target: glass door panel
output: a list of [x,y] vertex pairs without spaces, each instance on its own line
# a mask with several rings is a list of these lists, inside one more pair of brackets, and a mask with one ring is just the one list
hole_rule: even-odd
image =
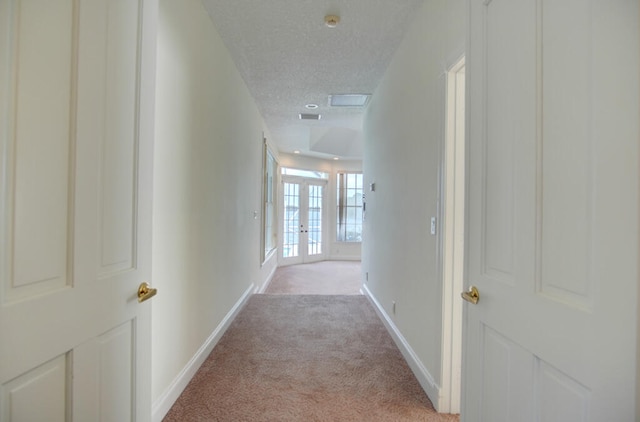
[[292,264],[316,261],[323,259],[324,255],[323,241],[324,233],[324,198],[326,182],[298,177],[288,177],[284,175],[283,180],[283,218],[282,255],[283,263]]
[[308,224],[307,228],[308,240],[308,249],[307,254],[310,256],[322,254],[322,212],[323,208],[322,203],[324,186],[310,184],[308,187]]
[[300,211],[299,207],[300,203],[300,184],[296,183],[289,183],[285,182],[284,186],[283,241],[283,258],[299,257]]

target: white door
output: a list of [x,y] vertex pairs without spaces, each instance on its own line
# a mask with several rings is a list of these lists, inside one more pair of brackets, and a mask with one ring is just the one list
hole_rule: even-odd
[[150,421],[150,303],[138,303],[137,288],[142,281],[150,281],[151,177],[155,48],[156,1],[150,0],[2,0],[0,6],[0,260],[0,420],[7,421]]
[[324,201],[326,181],[283,176],[283,226],[282,264],[287,265],[305,263],[318,261],[324,258],[323,238],[324,234]]
[[638,2],[629,0],[470,0],[470,30],[467,69],[469,96],[469,151],[468,254],[467,283],[479,289],[478,304],[465,303],[465,344],[463,367],[463,420],[495,422],[532,421],[633,421],[636,392],[636,309],[638,282],[638,116],[639,64]]

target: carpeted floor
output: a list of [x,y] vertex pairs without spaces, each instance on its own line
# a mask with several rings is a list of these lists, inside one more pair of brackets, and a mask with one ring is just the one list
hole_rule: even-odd
[[270,283],[264,293],[269,294],[313,294],[336,295],[359,295],[362,283],[361,278],[361,261],[323,261],[314,263],[281,267],[277,269]]
[[458,416],[437,414],[365,296],[279,295],[253,295],[165,418],[165,422],[221,421],[458,421]]

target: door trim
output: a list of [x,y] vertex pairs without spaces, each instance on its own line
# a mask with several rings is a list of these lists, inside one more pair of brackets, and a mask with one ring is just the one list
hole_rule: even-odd
[[[450,66],[446,74],[446,100],[445,134],[442,152],[440,174],[441,234],[439,238],[442,257],[440,273],[443,281],[442,312],[442,352],[441,381],[439,401],[436,405],[439,412],[452,413],[460,413],[462,342],[462,305],[459,294],[463,289],[463,275],[453,269],[464,268],[464,239],[460,246],[459,231],[464,233],[465,193],[465,158],[460,159],[460,154],[464,154],[465,140],[464,126],[465,122],[464,105],[465,91],[464,82],[459,79],[464,78],[465,56],[463,55]],[[463,175],[459,173],[461,166]]]

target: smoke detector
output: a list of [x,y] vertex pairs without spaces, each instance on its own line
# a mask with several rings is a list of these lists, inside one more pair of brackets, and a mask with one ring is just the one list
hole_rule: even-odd
[[325,25],[330,28],[335,28],[338,24],[340,21],[340,17],[336,15],[328,15],[326,16],[325,17]]

